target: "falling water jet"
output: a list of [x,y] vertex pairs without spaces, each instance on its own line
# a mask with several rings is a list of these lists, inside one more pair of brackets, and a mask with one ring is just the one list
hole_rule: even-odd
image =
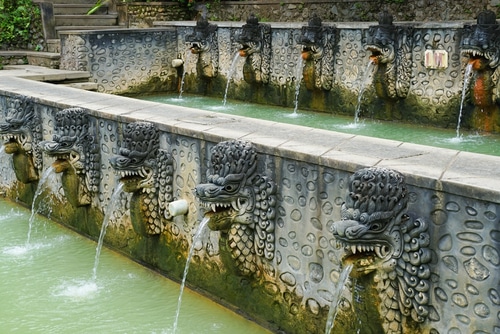
[[460,128],[463,109],[463,106],[468,88],[469,82],[472,75],[472,63],[469,62],[465,68],[463,85],[462,90],[461,100],[458,119],[457,121],[456,134],[456,138],[460,139]]
[[303,63],[303,59],[304,58],[300,57],[299,58],[297,65],[295,77],[296,78],[295,91],[295,95],[294,108],[293,115],[297,115],[298,106],[301,81],[302,79]]
[[55,170],[53,166],[52,166],[45,170],[37,186],[32,203],[31,214],[30,219],[29,217],[28,231],[26,243],[26,247],[28,250],[30,243],[31,234],[34,218],[40,208],[39,202],[37,208],[37,199],[41,194],[50,184],[50,180],[56,175]]
[[223,106],[226,106],[227,100],[227,96],[229,85],[236,68],[236,66],[240,57],[239,55],[239,51],[237,51],[233,57],[233,59],[230,67],[227,74],[227,81],[226,85],[225,90],[223,101]]
[[[365,90],[375,71],[376,66],[376,63],[371,59],[370,59],[365,70],[363,74],[363,79],[361,83],[357,104],[355,111],[354,120],[354,124],[357,125],[359,121],[359,116],[362,98]],[[370,72],[370,67],[372,67],[371,70]]]
[[197,242],[200,238],[204,230],[210,219],[211,218],[205,217],[201,222],[193,238],[192,244],[187,258],[180,289],[180,293],[178,298],[178,302],[175,319],[172,333],[175,334],[177,329],[178,320],[182,301],[182,297],[185,286],[187,274],[188,274],[189,267],[192,257],[194,254],[195,246]]
[[97,276],[97,270],[99,262],[100,255],[107,226],[108,226],[111,216],[115,211],[117,206],[120,202],[120,197],[123,191],[124,183],[119,182],[113,193],[111,197],[110,202],[105,214],[101,228],[97,246],[92,274],[92,279],[95,283]]
[[352,263],[344,267],[339,277],[338,283],[333,292],[332,293],[333,296],[328,315],[325,330],[325,334],[330,334],[331,330],[333,329],[336,316],[338,312],[338,307],[340,304],[341,299],[341,295],[344,289],[349,278],[349,275],[353,267]]
[[190,56],[192,53],[188,50],[186,53],[183,73],[181,78],[181,82],[179,92],[179,99],[182,99],[182,97],[184,86],[185,78],[187,71],[186,66],[188,63]]

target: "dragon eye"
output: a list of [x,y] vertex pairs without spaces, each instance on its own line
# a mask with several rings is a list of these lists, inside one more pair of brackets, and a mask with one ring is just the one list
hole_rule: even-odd
[[385,225],[385,221],[375,221],[370,225],[369,230],[374,232],[378,232],[384,229]]
[[228,184],[224,186],[224,190],[228,192],[233,192],[237,190],[238,189],[238,185],[234,184]]

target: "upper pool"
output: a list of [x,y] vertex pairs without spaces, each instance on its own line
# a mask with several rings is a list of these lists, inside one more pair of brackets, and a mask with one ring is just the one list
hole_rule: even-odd
[[175,105],[196,108],[209,111],[261,119],[305,126],[339,132],[394,140],[437,147],[491,155],[500,156],[500,135],[482,134],[461,130],[458,138],[456,129],[448,129],[436,128],[414,124],[405,124],[397,122],[389,122],[366,119],[362,119],[359,123],[354,123],[354,117],[348,117],[337,115],[299,110],[295,113],[292,109],[280,107],[245,103],[240,101],[230,100],[224,105],[221,99],[210,97],[183,94],[180,99],[178,94],[163,94],[155,95],[133,96],[138,99]]

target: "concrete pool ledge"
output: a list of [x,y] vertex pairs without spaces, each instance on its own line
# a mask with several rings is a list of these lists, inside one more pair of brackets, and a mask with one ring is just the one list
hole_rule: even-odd
[[79,107],[86,108],[94,116],[122,122],[130,122],[140,120],[156,123],[160,130],[215,142],[231,139],[243,139],[254,143],[262,153],[345,170],[351,172],[363,167],[372,166],[381,166],[396,169],[406,175],[408,184],[449,192],[481,200],[500,202],[500,157],[457,151],[402,142],[334,132],[329,131],[211,112],[189,108],[138,100],[131,98],[86,91],[13,77],[0,77],[0,94],[6,96],[26,95],[34,97],[37,103],[58,108]]

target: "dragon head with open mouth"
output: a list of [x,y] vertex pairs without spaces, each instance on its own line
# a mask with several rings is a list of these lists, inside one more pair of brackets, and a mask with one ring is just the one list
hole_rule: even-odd
[[42,137],[42,130],[39,112],[35,111],[33,100],[25,95],[12,100],[4,112],[5,117],[4,122],[0,122],[0,133],[6,153],[13,155],[14,169],[18,180],[24,183],[29,183],[38,180],[42,167],[42,156],[40,148],[38,145]]
[[275,199],[276,186],[274,182],[267,177],[257,174],[257,152],[251,143],[243,141],[226,141],[218,144],[211,150],[211,168],[207,176],[207,183],[196,185],[195,192],[201,206],[207,209],[205,216],[210,218],[208,225],[210,229],[228,233],[228,244],[233,257],[237,261],[239,270],[244,274],[252,274],[258,271],[259,262],[261,257],[271,261],[274,257],[274,224],[276,197]]
[[315,14],[309,21],[307,26],[302,26],[299,44],[302,44],[301,56],[305,63],[302,71],[305,85],[308,90],[320,89],[327,90],[331,89],[333,82],[333,76],[334,52],[333,48],[335,36],[335,31],[334,27],[322,26],[322,20]]
[[395,26],[393,23],[393,16],[386,11],[382,11],[379,16],[378,25],[369,27],[365,49],[371,52],[370,61],[377,66],[377,71],[373,80],[376,89],[377,95],[381,98],[392,100],[407,97],[411,83],[412,51],[413,46],[412,27]]
[[241,44],[241,47],[239,53],[241,57],[246,57],[246,60],[243,69],[244,80],[249,83],[265,83],[269,82],[271,53],[271,29],[269,25],[259,23],[257,18],[253,14],[247,19],[247,23],[243,25],[241,33],[236,37],[236,41]]
[[203,16],[198,19],[195,27],[193,33],[186,36],[186,42],[190,43],[190,52],[198,55],[197,66],[197,71],[202,77],[209,78],[216,77],[218,73],[219,61],[217,34],[217,26],[209,23],[205,16]]
[[63,186],[67,197],[73,205],[78,206],[87,205],[91,203],[92,194],[98,193],[100,174],[100,157],[97,132],[95,126],[89,117],[85,109],[79,108],[68,108],[57,112],[55,116],[55,124],[53,138],[49,141],[43,141],[39,143],[42,150],[48,155],[57,158],[53,165],[56,173],[63,173]]
[[473,104],[481,109],[482,113],[476,113],[482,124],[475,125],[481,127],[487,131],[491,131],[499,128],[500,124],[492,125],[492,121],[489,119],[494,110],[498,111],[498,106],[500,103],[500,26],[497,22],[495,13],[489,9],[478,14],[477,25],[465,25],[463,31],[461,43],[461,54],[468,59],[468,63],[472,67],[471,86],[471,97]]
[[[392,169],[372,167],[360,170],[352,175],[346,200],[341,209],[341,220],[334,223],[333,232],[339,246],[343,247],[345,252],[343,263],[353,263],[352,276],[358,277],[375,272],[378,292],[382,301],[379,306],[380,313],[384,318],[384,325],[388,333],[401,333],[403,316],[410,316],[415,322],[423,322],[429,313],[430,269],[431,253],[429,249],[430,239],[427,229],[427,223],[421,219],[414,219],[406,213],[408,198],[408,192],[403,175]],[[384,302],[390,299],[394,302]]]
[[173,163],[170,154],[159,147],[159,131],[153,123],[138,121],[126,125],[123,134],[123,140],[118,154],[110,159],[110,163],[119,177],[125,192],[132,193],[130,208],[132,215],[132,225],[138,233],[146,235],[160,234],[164,230],[163,218],[167,219],[171,218],[168,212],[168,205],[172,200],[173,195],[172,188]]

